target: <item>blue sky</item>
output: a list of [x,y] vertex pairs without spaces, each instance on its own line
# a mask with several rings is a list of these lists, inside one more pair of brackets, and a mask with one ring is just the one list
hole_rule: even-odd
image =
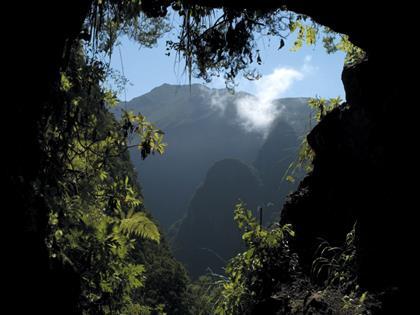
[[[341,52],[330,55],[327,54],[321,44],[314,46],[305,46],[297,52],[290,51],[293,39],[286,40],[286,45],[281,50],[277,49],[278,45],[277,41],[266,39],[259,40],[260,53],[263,61],[262,66],[257,66],[257,70],[263,75],[262,79],[274,86],[281,81],[279,88],[271,92],[274,97],[311,97],[315,96],[326,97],[335,97],[340,96],[344,99],[344,92],[341,80],[341,73],[345,56]],[[177,63],[173,51],[169,57],[165,55],[165,39],[160,40],[155,48],[139,48],[137,44],[125,38],[122,38],[120,47],[115,49],[111,59],[111,64],[114,69],[122,71],[121,58],[125,76],[130,82],[125,89],[126,97],[123,92],[119,97],[128,101],[135,97],[139,96],[164,83],[175,84],[188,84],[188,76],[183,71],[183,64]],[[244,91],[254,94],[261,94],[267,92],[261,89],[262,83],[251,82],[239,77],[237,91]],[[224,81],[216,78],[208,87],[224,88]],[[203,80],[193,79],[193,83],[203,83]]]

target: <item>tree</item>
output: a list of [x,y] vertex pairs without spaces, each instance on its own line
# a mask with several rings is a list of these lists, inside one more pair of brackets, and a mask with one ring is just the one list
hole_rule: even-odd
[[86,61],[83,52],[79,49],[72,53],[67,71],[61,74],[61,98],[66,105],[63,112],[51,115],[47,120],[44,137],[41,146],[48,153],[43,172],[46,178],[57,179],[56,186],[44,186],[40,180],[35,188],[41,192],[49,209],[49,234],[46,242],[52,258],[70,266],[80,276],[80,309],[84,314],[100,313],[109,314],[138,313],[142,306],[133,300],[134,290],[144,285],[144,267],[131,257],[136,248],[136,238],[144,238],[159,242],[160,238],[158,229],[155,224],[144,211],[141,197],[132,168],[129,162],[127,150],[127,137],[135,132],[140,140],[139,148],[143,157],[155,152],[163,153],[162,134],[142,117],[126,112],[121,121],[116,121],[106,108],[116,101],[111,92],[105,90],[99,86],[106,73],[101,63]]

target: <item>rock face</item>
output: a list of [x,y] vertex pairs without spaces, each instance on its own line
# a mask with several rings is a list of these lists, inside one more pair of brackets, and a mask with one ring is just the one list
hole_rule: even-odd
[[[243,247],[239,231],[233,219],[233,210],[240,199],[245,202],[248,208],[256,212],[257,206],[263,206],[263,224],[268,225],[279,219],[279,213],[286,196],[297,187],[293,183],[286,182],[284,176],[291,162],[295,159],[299,145],[295,130],[301,130],[297,126],[291,127],[291,125],[282,119],[278,119],[258,152],[252,167],[236,159],[224,159],[215,163],[208,171],[203,184],[198,188],[194,194],[184,218],[178,221],[171,229],[172,246],[176,257],[184,263],[194,278],[207,272],[207,267],[218,273],[223,273],[222,267],[226,266],[226,261],[238,253]],[[307,105],[303,104],[307,110]]]
[[320,237],[335,245],[340,244],[355,222],[358,236],[358,262],[360,282],[363,287],[369,290],[385,291],[383,313],[396,314],[409,307],[405,282],[415,270],[409,267],[413,262],[408,257],[414,242],[412,223],[409,218],[413,216],[409,205],[414,199],[410,194],[408,184],[410,176],[401,166],[410,162],[409,145],[405,141],[413,142],[413,134],[408,131],[409,119],[404,107],[409,102],[404,94],[409,84],[403,70],[404,61],[394,59],[401,53],[386,51],[373,44],[364,48],[368,49],[368,58],[355,65],[347,67],[343,70],[342,78],[346,92],[346,103],[329,113],[312,131],[308,136],[308,141],[316,154],[313,172],[302,181],[298,190],[291,195],[283,210],[281,221],[292,223],[296,230],[297,237],[294,247],[300,254],[302,260],[308,269]]
[[246,132],[236,121],[235,109],[231,104],[235,96],[223,95],[230,100],[224,112],[214,109],[211,105],[211,100],[216,92],[228,94],[226,91],[209,89],[200,85],[185,86],[165,84],[154,89],[149,93],[135,99],[126,104],[127,108],[143,114],[165,132],[164,142],[168,144],[164,156],[154,156],[150,159],[142,160],[136,150],[132,151],[131,157],[134,165],[140,176],[140,180],[144,193],[146,206],[157,219],[163,227],[167,229],[176,221],[184,216],[190,200],[196,188],[204,179],[209,168],[217,161],[226,158],[235,158],[251,164],[263,142],[263,138],[259,134]]
[[286,182],[285,175],[291,163],[295,160],[300,143],[298,138],[293,128],[286,122],[279,120],[275,125],[261,148],[253,165],[259,172],[262,183],[262,206],[264,206],[264,223],[269,224],[278,219],[279,212],[284,202],[285,197],[296,188],[296,185]]
[[[6,53],[10,67],[5,67],[7,77],[5,90],[9,91],[10,102],[11,106],[5,106],[4,117],[9,117],[2,124],[7,132],[6,142],[7,154],[3,154],[6,175],[3,212],[3,222],[13,222],[17,224],[5,224],[9,237],[5,243],[7,255],[5,270],[14,276],[5,278],[6,296],[3,301],[18,313],[65,314],[77,314],[76,303],[79,293],[79,277],[72,268],[50,261],[45,240],[48,229],[48,208],[42,196],[34,192],[34,184],[39,180],[49,182],[54,180],[40,177],[46,152],[42,150],[39,139],[44,135],[45,118],[60,110],[62,102],[57,97],[60,74],[68,56],[69,43],[77,39],[92,1],[69,1],[65,0],[55,3],[28,3],[23,7],[16,3],[10,3],[9,12],[18,12],[22,22],[21,26],[25,31],[24,39],[19,37],[17,29],[7,31],[7,40],[14,48]],[[15,84],[23,79],[31,84],[26,84],[23,93],[21,84]],[[29,47],[31,51],[31,57],[26,56]],[[19,117],[17,124],[12,117]],[[21,139],[25,139],[25,145],[21,144]]]
[[223,273],[222,267],[226,266],[226,261],[243,248],[240,233],[233,219],[233,211],[239,200],[244,201],[250,209],[255,209],[260,198],[261,188],[260,181],[252,169],[240,161],[233,159],[226,159],[216,163],[210,169],[202,186],[198,188],[190,204],[187,215],[180,225],[178,233],[173,244],[173,250],[176,257],[183,262],[194,278],[206,273],[208,268],[217,273]]
[[282,182],[283,173],[293,159],[297,150],[297,137],[306,133],[308,128],[309,107],[307,105],[307,98],[287,98],[276,100],[276,105],[282,109],[281,120],[277,121],[265,140],[261,133],[248,131],[240,123],[235,102],[241,97],[251,95],[239,92],[232,95],[223,89],[210,89],[198,84],[190,86],[164,84],[143,95],[121,105],[130,110],[141,113],[165,132],[164,142],[168,144],[164,156],[154,156],[142,161],[137,149],[132,150],[131,158],[140,176],[146,206],[163,227],[168,230],[174,222],[184,217],[190,201],[196,189],[203,181],[209,168],[217,161],[228,158],[238,159],[250,165],[256,161],[255,167],[264,173],[263,178],[271,181],[268,186],[270,201],[275,202],[277,214],[283,202],[272,194],[274,193],[286,195],[286,191],[280,191],[279,186],[286,187],[288,193],[295,186]]

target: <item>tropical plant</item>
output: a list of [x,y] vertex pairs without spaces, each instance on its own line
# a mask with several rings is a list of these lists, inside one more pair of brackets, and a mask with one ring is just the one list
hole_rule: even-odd
[[[305,174],[310,173],[313,169],[313,161],[315,157],[315,153],[310,146],[307,139],[307,136],[304,136],[301,142],[298,153],[296,158],[289,166],[287,170],[284,175],[284,178],[290,182],[294,182],[295,180],[296,174],[303,171]],[[312,110],[311,116],[309,120],[310,125],[313,121],[318,124],[329,112],[343,104],[344,104],[340,97],[332,98],[328,99],[317,97],[313,98],[309,98],[308,105]]]
[[[227,278],[224,282],[220,298],[216,304],[215,314],[252,314],[269,312],[272,307],[282,308],[282,302],[274,296],[280,291],[282,286],[291,283],[298,272],[297,256],[291,252],[287,242],[293,237],[294,233],[290,225],[278,226],[268,229],[261,226],[253,216],[251,211],[246,209],[243,203],[239,203],[235,210],[235,219],[243,233],[242,237],[248,249],[230,260],[226,268],[226,274]],[[283,306],[287,307],[286,302]]]
[[133,299],[135,290],[143,286],[145,279],[145,267],[133,259],[133,251],[138,250],[137,239],[142,238],[159,242],[160,238],[158,228],[145,211],[135,175],[129,163],[127,137],[134,134],[140,142],[138,146],[144,159],[153,152],[163,153],[162,133],[140,115],[125,113],[119,122],[107,110],[108,106],[115,104],[116,100],[114,95],[100,86],[105,74],[100,62],[87,63],[83,53],[79,50],[73,53],[68,69],[61,75],[61,90],[63,101],[68,105],[61,121],[50,118],[46,127],[45,150],[61,156],[60,164],[51,164],[46,172],[58,177],[58,189],[44,192],[50,210],[49,219],[50,232],[47,242],[51,258],[71,266],[80,277],[81,294],[79,305],[83,313],[88,314],[98,313],[109,314],[138,314],[144,307]]
[[321,284],[323,297],[331,304],[337,304],[337,308],[341,309],[342,314],[371,314],[375,309],[379,309],[380,304],[377,298],[378,294],[372,294],[361,288],[358,282],[358,273],[356,260],[357,256],[357,246],[356,248],[357,236],[356,232],[357,221],[351,230],[346,236],[345,243],[341,246],[332,246],[326,241],[322,241],[319,246],[312,264],[311,272],[312,280],[317,283]]

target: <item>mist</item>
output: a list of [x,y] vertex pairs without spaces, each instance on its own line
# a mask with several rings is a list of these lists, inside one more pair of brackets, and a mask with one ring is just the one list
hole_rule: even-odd
[[312,57],[309,55],[304,58],[302,66],[298,69],[284,66],[278,66],[270,73],[263,76],[258,80],[251,81],[243,79],[238,82],[238,87],[240,91],[246,91],[249,93],[239,93],[233,100],[228,93],[217,92],[212,94],[211,99],[211,106],[223,114],[228,106],[234,106],[237,117],[237,122],[245,131],[258,133],[265,138],[268,134],[274,122],[282,113],[285,107],[275,101],[286,95],[297,82],[303,80],[318,69],[311,64]]

